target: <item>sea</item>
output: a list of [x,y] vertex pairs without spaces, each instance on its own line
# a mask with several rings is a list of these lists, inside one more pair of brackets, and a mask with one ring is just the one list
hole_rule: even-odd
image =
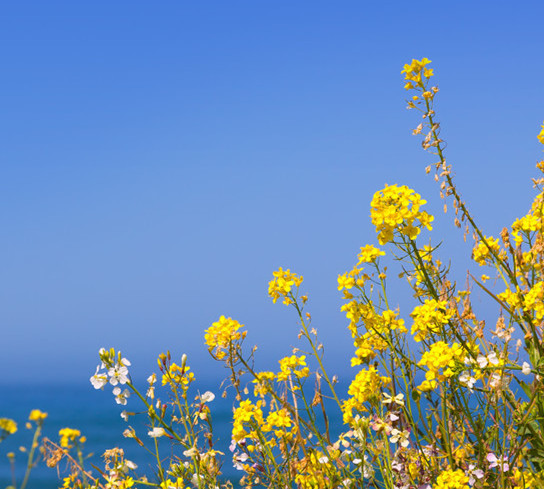
[[[87,439],[84,445],[86,454],[92,454],[85,464],[97,476],[97,471],[91,468],[91,464],[103,469],[103,452],[114,447],[124,448],[125,458],[138,465],[136,472],[139,476],[145,474],[150,481],[156,481],[156,471],[151,455],[134,440],[123,437],[122,433],[130,424],[144,440],[150,428],[146,425],[147,417],[143,414],[129,417],[128,423],[121,418],[122,410],[137,411],[144,406],[135,396],[130,397],[126,406],[117,405],[109,385],[102,390],[96,390],[90,384],[70,384],[0,385],[0,416],[14,419],[18,424],[18,431],[0,443],[0,489],[4,489],[12,484],[12,477],[16,478],[16,488],[20,486],[26,467],[26,455],[18,449],[22,446],[30,447],[33,431],[24,428],[31,409],[37,409],[49,413],[43,428],[43,436],[59,441],[58,430],[67,427],[80,430]],[[231,481],[235,487],[239,487],[241,473],[233,467],[230,449],[234,397],[231,391],[227,398],[222,398],[218,382],[203,382],[199,379],[198,390],[189,390],[194,395],[208,391],[214,392],[216,397],[209,405],[213,422],[214,448],[223,452],[222,479]],[[66,474],[66,466],[62,463],[55,469],[46,467],[41,459],[32,472],[26,489],[54,489],[62,487],[62,479]],[[172,454],[182,456],[182,447],[170,445],[169,441],[163,438],[160,443],[165,449],[162,455],[166,458]],[[341,429],[342,422],[340,418],[331,420],[331,435]],[[10,451],[16,453],[15,474],[11,469],[7,456]]]
[[[49,413],[43,428],[43,436],[58,442],[60,429],[67,427],[80,430],[87,440],[84,445],[86,454],[91,454],[85,465],[97,475],[97,471],[92,469],[91,464],[103,468],[103,452],[114,447],[124,448],[125,458],[138,465],[137,475],[145,474],[151,482],[156,480],[152,456],[132,439],[124,438],[122,433],[130,424],[144,440],[150,428],[146,425],[147,418],[144,414],[130,417],[127,423],[120,415],[123,410],[139,412],[143,406],[140,400],[132,396],[126,406],[117,405],[109,385],[103,391],[95,390],[90,383],[87,385],[74,384],[52,385],[0,385],[0,417],[11,418],[17,422],[19,431],[0,442],[0,489],[10,486],[15,475],[17,489],[24,476],[26,465],[26,454],[19,451],[21,446],[30,447],[33,431],[24,428],[31,409],[37,409]],[[222,471],[224,479],[230,480],[237,486],[241,475],[232,465],[232,455],[229,451],[233,398],[223,399],[217,387],[199,385],[200,393],[210,390],[217,395],[209,405],[212,415],[216,448],[224,453]],[[60,463],[57,469],[48,468],[41,459],[39,463],[32,471],[26,489],[54,489],[62,486],[62,479],[66,474],[66,466]],[[165,446],[164,456],[174,453],[182,456],[179,446],[172,449],[168,440],[162,439],[160,444]],[[10,451],[16,454],[15,470],[13,474],[7,455]]]

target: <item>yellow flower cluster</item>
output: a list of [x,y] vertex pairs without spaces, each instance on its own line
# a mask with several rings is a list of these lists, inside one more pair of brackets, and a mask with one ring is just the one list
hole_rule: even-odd
[[295,355],[283,358],[279,361],[280,365],[280,371],[277,375],[277,381],[283,381],[288,380],[289,377],[294,374],[298,378],[303,378],[308,377],[309,373],[309,369],[306,365],[305,359],[306,357],[302,354],[299,358]]
[[[285,438],[292,439],[292,434],[287,429],[294,425],[287,409],[279,409],[281,410],[271,411],[267,417],[262,429],[264,433],[274,431],[274,435],[278,438]],[[272,439],[269,444],[275,446],[276,443],[274,439]]]
[[319,452],[313,451],[301,460],[297,465],[296,469],[295,482],[300,489],[319,489],[333,487],[337,486],[332,482],[335,481],[337,472],[335,467],[330,461],[329,457]]
[[162,377],[162,384],[163,386],[169,383],[180,385],[183,389],[187,389],[190,383],[195,380],[194,372],[190,372],[190,366],[180,366],[175,363],[172,363]]
[[292,301],[289,295],[293,286],[299,287],[303,280],[303,277],[291,272],[290,269],[284,271],[281,266],[277,272],[273,272],[274,279],[269,282],[269,286],[268,293],[270,297],[272,297],[274,303],[282,296],[284,297],[283,304],[289,305]]
[[437,385],[437,381],[441,382],[455,374],[454,369],[460,361],[461,363],[467,354],[458,343],[454,343],[451,347],[443,341],[439,341],[430,346],[430,350],[424,353],[418,365],[427,367],[428,370],[425,375],[426,379],[419,387],[420,390],[427,391],[434,389]]
[[500,248],[499,240],[492,237],[484,237],[489,247],[481,240],[474,248],[473,251],[473,260],[481,266],[484,265],[491,260],[491,253],[489,249],[490,247],[494,254],[498,255],[502,258],[504,258],[504,251],[502,254]]
[[497,295],[497,298],[509,305],[511,309],[515,310],[516,309],[522,306],[522,301],[517,293],[513,292],[509,289],[506,289],[505,291]]
[[543,125],[540,127],[542,128],[540,132],[537,137],[540,143],[544,144],[544,122]]
[[[71,446],[71,442],[75,441],[79,437],[81,436],[81,432],[78,429],[64,428],[59,431],[59,435],[61,438],[60,442],[60,446],[64,448],[68,448]],[[79,441],[82,443],[86,440],[82,436]]]
[[531,209],[528,214],[517,220],[512,224],[512,233],[516,246],[521,245],[523,239],[520,233],[523,231],[527,233],[539,231],[541,234],[544,230],[544,191],[536,196],[531,206]]
[[523,306],[524,310],[531,313],[534,311],[535,316],[537,321],[541,321],[544,317],[544,282],[539,281],[524,295],[523,302]]
[[256,374],[256,379],[253,380],[252,383],[256,384],[254,390],[254,396],[264,396],[268,393],[273,391],[273,387],[272,382],[276,379],[276,374],[270,371],[264,371]]
[[235,410],[233,416],[233,422],[232,437],[233,441],[237,442],[244,438],[250,438],[258,441],[258,436],[255,431],[255,428],[260,427],[264,424],[262,407],[263,403],[261,400],[254,404],[249,400],[240,401],[240,405]]
[[32,421],[36,421],[34,422],[40,423],[47,418],[48,414],[37,409],[33,409],[35,410],[32,410],[29,416],[29,420]]
[[218,359],[223,359],[226,355],[225,350],[229,350],[233,342],[245,338],[247,331],[239,332],[238,330],[244,326],[240,324],[235,320],[221,316],[219,321],[213,323],[212,326],[205,331],[205,341],[210,352],[215,349],[214,355]]
[[[516,485],[514,487],[517,489],[537,489],[537,481],[534,474],[521,472],[517,467],[514,471],[513,478]],[[542,475],[542,471],[540,474]]]
[[[6,435],[13,434],[17,431],[17,424],[14,420],[7,418],[0,418],[0,430],[1,431],[5,433]],[[2,438],[3,438],[2,434],[0,431],[0,440]]]
[[349,423],[353,418],[352,410],[362,411],[367,410],[364,403],[378,399],[381,395],[381,389],[392,381],[389,377],[381,376],[373,365],[365,369],[360,370],[350,385],[348,393],[351,397],[347,400],[343,402],[342,409],[344,417],[344,422]]
[[413,338],[418,342],[423,340],[427,337],[429,333],[435,334],[439,333],[443,325],[447,324],[453,315],[453,311],[447,310],[446,304],[447,305],[446,301],[438,301],[434,299],[427,299],[422,305],[416,306],[411,314],[414,321],[411,330],[411,334],[416,336]]
[[375,225],[379,243],[383,245],[393,240],[395,230],[412,240],[416,238],[420,232],[421,228],[425,227],[430,230],[432,229],[431,223],[434,217],[425,211],[420,211],[420,207],[426,203],[419,194],[406,186],[387,185],[384,189],[375,193],[371,202],[371,215],[372,223]]
[[360,248],[360,252],[358,255],[358,265],[365,263],[374,263],[379,256],[384,256],[386,252],[377,248],[372,245],[367,245]]
[[405,74],[405,80],[408,80],[404,88],[408,90],[414,88],[415,85],[422,87],[424,86],[424,82],[423,78],[428,79],[433,75],[433,70],[425,67],[432,62],[428,58],[424,58],[420,60],[413,59],[411,64],[405,64],[403,69],[401,73]]
[[461,469],[453,470],[450,469],[443,472],[438,476],[436,484],[432,489],[470,489],[469,483],[469,478]]

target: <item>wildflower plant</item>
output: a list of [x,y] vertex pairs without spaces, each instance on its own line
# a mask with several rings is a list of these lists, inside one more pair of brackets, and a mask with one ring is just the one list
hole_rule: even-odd
[[[276,370],[260,371],[254,367],[256,348],[245,348],[248,331],[237,320],[222,316],[205,331],[204,340],[212,357],[227,366],[229,392],[234,392],[230,458],[216,448],[210,406],[215,396],[212,392],[199,393],[185,354],[176,363],[168,351],[158,357],[158,367],[141,390],[131,381],[129,361],[116,350],[99,350],[100,363],[90,381],[97,390],[111,386],[115,402],[127,408],[121,413],[128,425],[123,435],[147,450],[155,462],[155,477],[142,476],[118,447],[104,453],[104,469],[97,474],[86,469],[81,433],[71,428],[61,429],[59,442],[44,439],[41,447],[48,465],[55,466],[67,459],[70,470],[62,485],[67,488],[127,488],[131,487],[200,488],[233,487],[221,474],[222,465],[228,463],[240,472],[242,487],[297,488],[463,489],[478,488],[524,489],[544,487],[544,342],[544,176],[533,180],[537,193],[529,211],[494,238],[480,229],[455,185],[451,166],[447,163],[434,104],[438,92],[430,60],[424,58],[403,66],[409,108],[420,113],[421,119],[413,134],[422,136],[422,146],[435,160],[425,171],[433,174],[445,204],[453,206],[454,222],[472,242],[472,258],[479,273],[470,273],[466,286],[459,288],[439,254],[440,243],[432,240],[433,216],[425,209],[426,201],[414,190],[402,185],[388,185],[374,194],[370,204],[370,217],[377,234],[377,244],[362,245],[353,268],[338,276],[338,287],[353,344],[351,363],[354,370],[346,396],[337,391],[337,378],[324,368],[324,348],[313,325],[301,276],[283,267],[274,272],[267,291],[274,304],[279,300],[294,311],[299,323],[297,346],[280,358]],[[493,328],[477,315],[470,300],[475,290],[482,291],[497,308]],[[406,280],[413,297],[411,310],[400,310],[388,294],[391,280]],[[17,431],[15,421],[1,418],[0,439]],[[133,416],[145,416],[148,428],[139,431],[131,426]],[[342,429],[332,429],[335,420],[342,420]],[[30,416],[41,427],[43,416]],[[544,125],[537,139],[544,144]],[[544,173],[544,160],[536,168]],[[400,273],[390,273],[396,265]]]

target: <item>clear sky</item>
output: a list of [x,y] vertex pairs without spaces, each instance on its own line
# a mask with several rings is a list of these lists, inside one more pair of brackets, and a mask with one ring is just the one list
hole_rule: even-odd
[[[0,261],[0,364],[3,382],[89,382],[100,346],[121,348],[141,379],[155,366],[156,355],[169,348],[177,358],[185,351],[198,375],[209,376],[214,365],[207,355],[202,332],[222,314],[236,318],[248,328],[247,345],[259,344],[259,361],[269,365],[298,345],[295,312],[267,298],[267,284],[277,267],[289,267],[306,278],[303,286],[310,298],[309,307],[335,372],[347,372],[352,349],[336,285],[337,275],[351,268],[361,245],[377,242],[369,218],[369,201],[385,183],[408,184],[424,196],[438,219],[433,241],[447,240],[444,251],[463,266],[470,251],[442,211],[437,188],[423,170],[432,161],[410,132],[419,122],[416,112],[406,111],[401,68],[413,58],[430,57],[440,90],[435,104],[461,191],[486,231],[493,234],[529,209],[532,177],[543,150],[536,138],[544,117],[544,3],[540,1],[463,1],[434,3],[341,1],[50,1],[2,2],[0,9],[0,51],[2,66],[0,98]],[[400,309],[407,321],[410,309]]]

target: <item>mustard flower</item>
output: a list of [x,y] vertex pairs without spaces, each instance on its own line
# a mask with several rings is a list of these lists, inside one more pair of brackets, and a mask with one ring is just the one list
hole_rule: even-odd
[[[233,420],[232,439],[235,444],[244,438],[248,437],[257,439],[253,426],[261,427],[264,424],[263,413],[261,408],[263,404],[261,400],[254,404],[249,400],[240,401],[239,407],[236,408],[233,415]],[[246,426],[249,430],[247,432]]]
[[447,309],[447,305],[446,301],[438,301],[434,299],[428,299],[421,305],[415,307],[411,315],[414,321],[411,331],[411,335],[415,335],[414,340],[419,342],[425,339],[429,333],[435,334],[439,334],[443,326],[447,324],[453,315],[453,311]]
[[422,366],[426,366],[428,370],[425,375],[426,379],[418,388],[424,391],[433,389],[436,385],[436,381],[442,381],[453,376],[458,365],[466,355],[466,353],[459,344],[455,343],[450,347],[447,343],[440,341],[430,346],[430,350],[424,353],[418,365]]
[[382,387],[390,383],[391,379],[381,375],[373,365],[365,369],[360,370],[350,385],[348,393],[356,402],[356,406],[358,410],[364,410],[364,403],[378,398]]
[[481,241],[477,243],[473,250],[473,259],[478,265],[482,266],[492,261],[492,256],[491,251],[500,258],[503,259],[505,256],[504,250],[501,251],[499,242],[498,238],[489,237],[485,237],[485,242]]
[[413,59],[411,64],[405,64],[404,69],[400,72],[405,75],[405,80],[409,81],[405,86],[406,90],[414,88],[414,84],[423,88],[424,84],[424,79],[429,79],[433,74],[433,70],[425,67],[432,62],[428,58],[424,58],[420,60]]
[[469,478],[461,469],[454,470],[449,469],[443,472],[437,477],[436,485],[433,485],[433,489],[470,489],[468,484]]
[[188,387],[195,379],[194,373],[190,371],[190,366],[186,365],[182,360],[182,366],[180,366],[175,363],[170,364],[163,374],[161,383],[164,385],[171,383],[182,387],[185,391]]
[[372,245],[367,245],[360,248],[360,252],[358,255],[358,260],[359,258],[358,264],[367,263],[374,263],[379,256],[384,256],[386,252],[377,248]]
[[65,448],[69,448],[71,446],[71,442],[75,441],[81,434],[80,430],[68,428],[64,428],[59,431],[59,436],[61,437],[60,442],[61,447]]
[[7,418],[0,418],[0,439],[2,439],[6,436],[14,433],[17,432],[17,424],[14,420]]
[[280,371],[277,375],[277,381],[283,381],[288,380],[289,377],[294,374],[298,378],[303,378],[308,377],[309,373],[309,369],[307,366],[304,355],[299,356],[293,355],[291,356],[282,358],[279,362],[280,364]]
[[540,143],[544,144],[544,122],[542,126],[542,128],[540,132],[537,137]]
[[293,286],[299,287],[303,280],[303,277],[291,272],[290,269],[284,271],[281,266],[276,272],[273,272],[274,279],[269,282],[269,286],[268,293],[270,297],[272,297],[274,304],[282,295],[284,298],[284,304],[290,304],[292,300],[288,297]]
[[399,232],[412,240],[416,238],[422,228],[432,229],[431,222],[435,219],[425,211],[420,211],[420,207],[426,203],[421,196],[406,186],[386,185],[384,189],[375,193],[371,202],[371,219],[376,228],[378,235],[378,241],[382,245],[393,240],[395,232]]
[[219,320],[213,323],[212,326],[205,331],[205,341],[210,352],[215,349],[214,354],[217,359],[223,359],[226,355],[226,350],[229,350],[233,342],[244,339],[247,333],[246,331],[239,332],[238,330],[243,327],[239,322],[229,317],[221,316]]
[[36,421],[34,422],[40,423],[47,418],[48,414],[39,410],[40,409],[36,409],[32,410],[29,416],[29,420],[32,421]]

